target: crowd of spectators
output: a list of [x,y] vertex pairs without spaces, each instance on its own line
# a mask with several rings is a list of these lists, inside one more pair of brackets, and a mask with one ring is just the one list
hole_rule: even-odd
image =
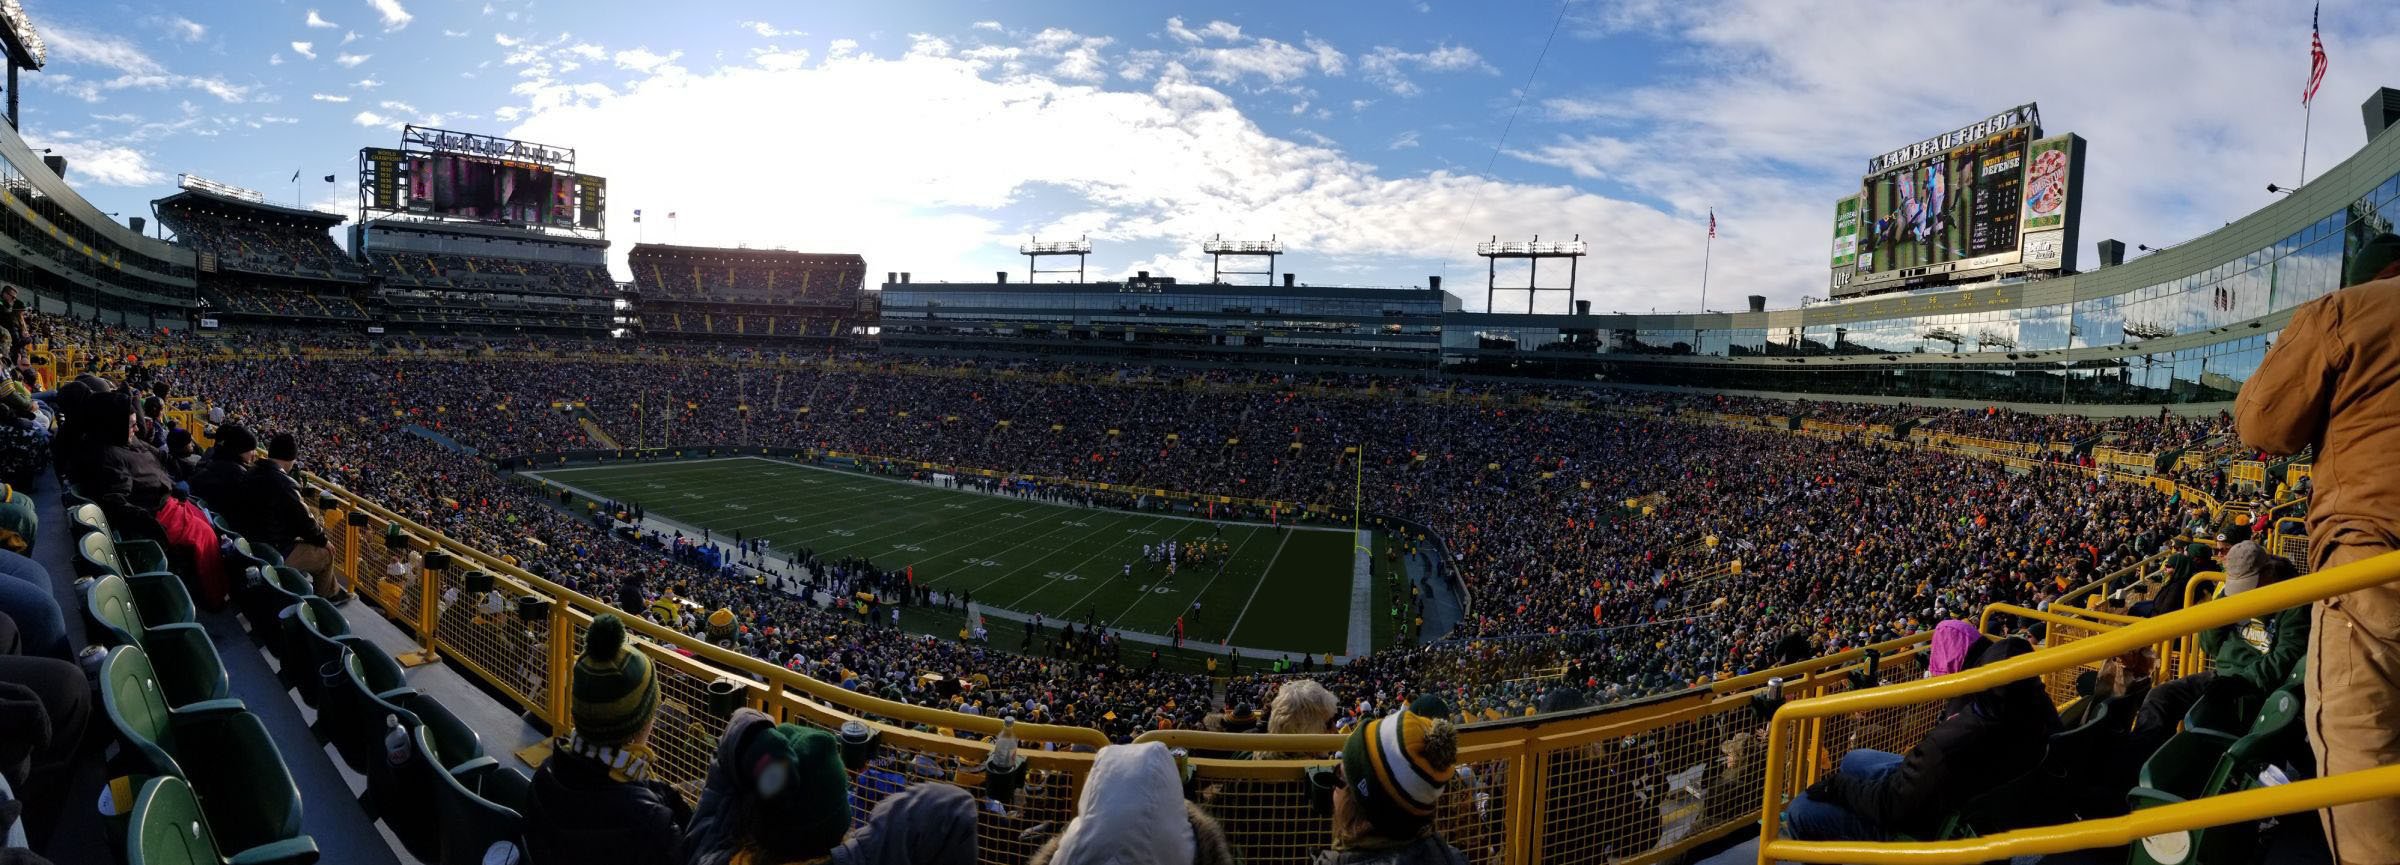
[[594,298],[612,297],[616,285],[604,265],[597,263],[575,263],[512,258],[407,252],[376,252],[367,256],[371,267],[387,284],[491,292],[526,292]]
[[[894,630],[842,609],[822,609],[768,582],[622,537],[407,429],[414,424],[493,456],[591,448],[586,432],[549,403],[582,401],[606,429],[693,444],[751,443],[844,450],[1059,478],[1293,502],[1345,501],[1356,468],[1344,448],[1363,448],[1367,511],[1410,519],[1443,536],[1474,599],[1473,615],[1448,642],[1368,656],[1328,676],[1352,716],[1367,717],[1434,690],[1478,717],[1531,711],[1545,688],[1569,678],[1601,700],[1639,696],[1772,666],[1796,638],[1813,655],[1908,634],[1997,600],[2033,605],[2162,546],[2180,517],[2156,491],[2064,469],[2015,475],[1991,464],[1927,452],[1648,417],[1621,410],[1808,412],[1820,407],[1697,396],[1498,387],[1477,393],[1384,381],[1369,399],[1356,380],[1290,380],[1223,371],[1194,374],[1075,367],[1062,377],[1028,377],[1011,370],[832,364],[772,371],[720,364],[475,360],[273,361],[199,362],[169,371],[187,389],[264,431],[292,432],[311,449],[311,469],[471,544],[517,555],[527,567],[601,598],[677,593],[705,610],[733,609],[746,650],[829,680],[923,704],[1034,715],[1097,726],[1116,734],[1196,723],[1211,707],[1204,678],[1144,673],[1141,653],[1027,656]],[[1623,500],[1655,496],[1653,515],[1626,510]],[[963,692],[933,683],[980,678],[988,686]]]
[[361,268],[336,245],[322,224],[310,225],[255,219],[193,208],[167,206],[158,209],[158,217],[179,241],[201,252],[214,254],[219,271],[247,271],[277,275],[353,280],[361,277]]

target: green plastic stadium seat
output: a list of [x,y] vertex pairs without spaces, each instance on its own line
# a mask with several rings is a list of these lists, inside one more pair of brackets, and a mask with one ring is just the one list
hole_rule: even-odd
[[292,615],[286,622],[288,640],[279,671],[286,682],[296,687],[303,700],[311,706],[318,706],[327,681],[341,673],[340,663],[344,647],[340,639],[350,635],[347,621],[331,603],[315,596],[307,596],[291,608]]
[[74,569],[79,577],[97,577],[112,574],[124,576],[141,608],[145,621],[162,623],[194,621],[195,609],[187,589],[175,574],[163,570],[141,571],[126,567],[115,546],[104,533],[94,532],[85,535],[77,541],[78,554]]
[[333,683],[333,689],[320,700],[320,733],[333,743],[338,754],[355,771],[365,774],[375,762],[384,758],[381,749],[385,727],[379,707],[400,699],[401,693],[414,693],[407,685],[403,668],[387,653],[370,641],[352,638],[345,643],[349,651],[343,657],[343,676]]
[[2209,791],[2210,795],[2251,787],[2256,773],[2266,764],[2297,751],[2303,746],[2305,733],[2301,720],[2304,698],[2300,688],[2286,688],[2269,695],[2247,733],[2229,745],[2217,775],[2219,786]]
[[302,811],[299,792],[282,757],[261,721],[236,700],[209,701],[171,709],[147,657],[135,646],[116,648],[103,665],[103,704],[123,743],[111,769],[136,777],[174,776],[190,784],[221,848],[243,850],[301,837]]
[[245,578],[237,602],[255,640],[272,648],[275,642],[284,639],[286,628],[282,621],[284,613],[313,592],[313,584],[305,573],[270,564],[260,572],[260,581],[252,583]]
[[2261,699],[2254,688],[2237,680],[2220,678],[2208,686],[2183,719],[2183,727],[2188,730],[2203,730],[2233,738],[2240,736],[2248,729],[2259,710]]
[[122,577],[110,575],[95,581],[86,594],[87,609],[105,643],[111,646],[140,646],[151,659],[170,704],[180,706],[204,701],[224,699],[229,696],[229,680],[221,659],[202,626],[188,622],[146,626],[130,589]]
[[[2175,734],[2144,763],[2140,775],[2140,786],[2127,793],[2128,804],[2135,810],[2183,802],[2203,796],[2206,791],[2223,783],[2218,769],[2233,738],[2213,730],[2188,728]],[[2211,837],[2222,840],[2232,835],[2211,829],[2148,836],[2132,845],[2131,862],[2135,865],[2184,865],[2224,861],[2221,850],[2210,848]]]
[[408,732],[407,757],[396,765],[387,760],[369,771],[369,795],[377,805],[378,814],[408,850],[423,860],[437,856],[440,833],[435,800],[442,784],[440,777],[456,771],[483,771],[498,764],[483,754],[479,736],[463,721],[430,695],[415,694],[401,698],[420,722]]
[[152,779],[142,787],[129,814],[126,860],[130,865],[309,865],[319,860],[320,852],[312,837],[301,835],[246,849],[237,848],[230,857],[224,853],[189,784],[172,776]]
[[[480,865],[488,861],[520,861],[523,844],[523,806],[529,791],[529,778],[514,768],[494,765],[486,768],[443,773],[436,794],[437,816],[441,825],[441,841],[437,865]],[[519,852],[515,857],[492,857],[495,846]]]
[[107,537],[116,547],[125,573],[149,573],[169,570],[163,548],[156,541],[143,539],[126,539],[113,530],[101,508],[97,504],[85,503],[70,508],[68,513],[79,542],[83,536],[96,533]]

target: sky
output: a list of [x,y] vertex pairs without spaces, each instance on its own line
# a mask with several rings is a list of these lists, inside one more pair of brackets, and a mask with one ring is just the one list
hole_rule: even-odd
[[[608,178],[614,267],[634,241],[863,253],[873,282],[900,270],[920,281],[1024,279],[1020,243],[1089,237],[1095,279],[1146,271],[1196,282],[1210,276],[1202,240],[1280,240],[1284,269],[1315,285],[1421,286],[1435,274],[1473,310],[1484,306],[1482,240],[1586,240],[1579,294],[1601,311],[1697,310],[1730,309],[1758,293],[1780,308],[1826,292],[1833,202],[1856,191],[1867,158],[2026,102],[2039,102],[2045,130],[2089,139],[2082,256],[2102,237],[2159,247],[2188,239],[2270,203],[2265,184],[2300,181],[2311,4],[2298,0],[2179,2],[1792,0],[1376,0],[1372,2],[821,2],[566,0],[225,0],[219,3],[23,0],[50,47],[49,67],[25,76],[23,133],[70,157],[69,180],[105,211],[142,215],[186,173],[257,190],[274,199],[355,215],[357,150],[397,146],[403,123],[500,135],[576,149],[580,170]],[[2330,0],[2321,6],[2329,69],[2307,137],[2310,172],[2335,164],[2365,143],[2358,107],[2375,86],[2400,83],[2400,3]],[[1499,309],[1523,310],[1527,295],[1502,293]]]

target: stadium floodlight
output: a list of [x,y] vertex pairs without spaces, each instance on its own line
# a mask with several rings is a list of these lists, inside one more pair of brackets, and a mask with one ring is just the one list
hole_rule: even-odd
[[[1276,258],[1284,252],[1278,237],[1271,236],[1269,240],[1259,241],[1254,240],[1228,241],[1220,235],[1203,241],[1201,250],[1212,258],[1212,283],[1223,283],[1225,275],[1259,277],[1261,285],[1272,286],[1275,280]],[[1245,259],[1265,258],[1264,270],[1251,269],[1239,270],[1226,268],[1224,259],[1229,256]]]
[[2273,183],[2268,183],[2265,190],[2272,194],[2278,193],[2283,194],[2291,194],[2297,190],[2290,187],[2283,187]]
[[188,174],[179,175],[179,188],[255,203],[265,203],[265,196],[261,193],[240,187],[214,181]]
[[1030,255],[1043,254],[1088,254],[1093,250],[1088,240],[1074,240],[1076,241],[1037,242],[1020,245],[1020,254]]
[[1256,241],[1227,241],[1220,238],[1213,238],[1203,242],[1202,252],[1212,254],[1281,254],[1283,249],[1278,240]]
[[[1563,291],[1567,296],[1566,310],[1573,313],[1577,308],[1576,297],[1577,273],[1580,258],[1588,254],[1588,246],[1577,234],[1569,241],[1540,241],[1537,235],[1530,240],[1501,242],[1494,235],[1491,240],[1477,243],[1477,256],[1487,258],[1487,293],[1485,311],[1496,311],[1492,302],[1498,290],[1523,291],[1527,293],[1526,314],[1534,313],[1536,296],[1545,291]],[[1498,286],[1497,281],[1497,261],[1504,259],[1528,259],[1529,266],[1526,283],[1521,286]],[[1541,287],[1538,281],[1539,264],[1543,259],[1566,259],[1569,266],[1567,285],[1563,287]]]

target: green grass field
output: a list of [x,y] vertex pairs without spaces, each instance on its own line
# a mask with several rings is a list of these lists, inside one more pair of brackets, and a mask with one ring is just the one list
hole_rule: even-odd
[[[1353,535],[1347,530],[1295,529],[1076,507],[934,487],[849,471],[754,458],[627,464],[541,471],[532,475],[595,496],[640,503],[650,517],[710,530],[720,539],[765,537],[774,553],[808,546],[821,557],[862,556],[889,570],[912,565],[918,583],[947,591],[968,591],[978,605],[1078,622],[1093,612],[1103,626],[1134,633],[1170,635],[1175,619],[1198,601],[1201,613],[1186,620],[1188,641],[1287,652],[1347,654],[1355,557]],[[1185,563],[1171,581],[1140,555],[1144,543],[1220,537],[1231,551],[1220,561],[1197,567]],[[1012,647],[1022,627],[995,617],[988,622],[995,643]],[[1378,626],[1375,645],[1390,637],[1389,628]],[[1130,579],[1119,574],[1128,562],[1134,566]]]

